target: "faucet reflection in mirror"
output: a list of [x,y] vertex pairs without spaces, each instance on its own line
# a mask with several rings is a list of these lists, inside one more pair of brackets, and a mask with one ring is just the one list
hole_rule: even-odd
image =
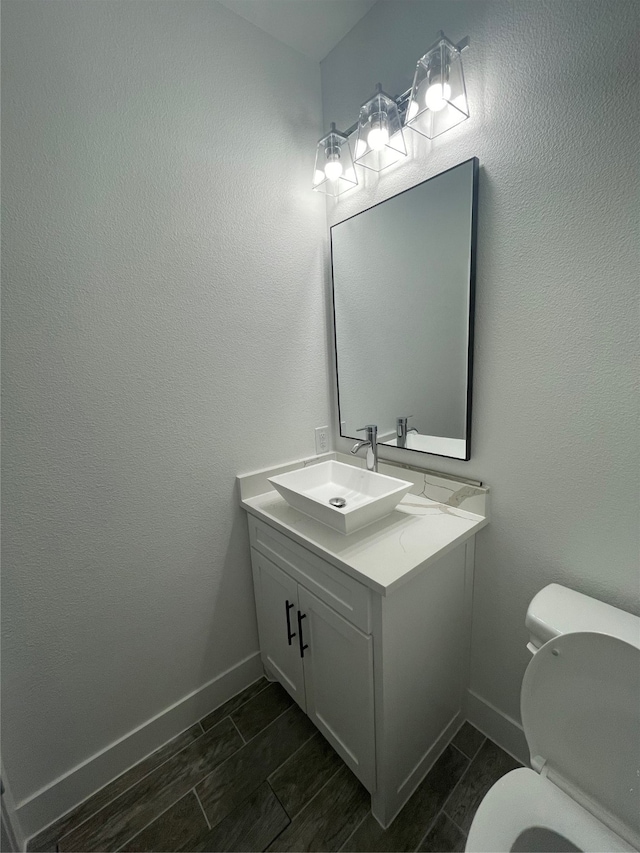
[[411,415],[409,416],[399,416],[396,420],[396,446],[400,448],[406,448],[408,434],[412,432],[419,433],[416,427],[408,427],[408,419],[415,416]]
[[440,135],[470,117],[461,54],[469,45],[469,36],[454,45],[440,30],[437,40],[418,61],[411,89],[394,98],[385,94],[379,83],[373,97],[360,107],[359,120],[343,133],[336,130],[336,125],[332,122],[330,132],[317,143],[313,183],[313,189],[335,197],[359,184],[348,139],[357,130],[355,146],[355,164],[379,172],[407,156],[402,129],[403,125],[430,139]]

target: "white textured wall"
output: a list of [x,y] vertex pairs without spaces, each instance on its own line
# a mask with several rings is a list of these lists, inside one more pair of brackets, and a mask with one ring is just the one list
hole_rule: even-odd
[[473,118],[431,144],[419,139],[414,160],[342,197],[328,209],[330,224],[476,154],[481,163],[472,454],[468,463],[412,454],[426,466],[482,479],[492,488],[492,522],[477,540],[473,638],[472,689],[504,712],[518,719],[520,682],[528,658],[524,618],[529,599],[544,585],[554,580],[638,613],[638,485],[638,130],[640,126],[637,51],[640,5],[635,0],[479,2],[428,2],[380,0],[322,63],[324,118],[348,127],[378,80],[394,94],[409,87],[416,61],[442,29],[455,41],[469,34],[472,44],[464,59]]
[[313,427],[328,422],[329,402],[322,265],[324,205],[308,188],[313,149],[321,131],[319,67],[211,0],[185,2],[8,1],[3,3],[3,415],[3,759],[18,801],[258,649],[246,529],[234,489],[235,474],[313,453]]

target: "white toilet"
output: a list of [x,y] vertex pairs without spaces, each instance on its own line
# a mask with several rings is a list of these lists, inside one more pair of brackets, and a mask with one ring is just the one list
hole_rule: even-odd
[[529,606],[526,622],[532,640],[527,646],[534,655],[525,672],[521,693],[522,720],[534,770],[522,768],[506,774],[489,790],[478,809],[469,832],[466,851],[476,853],[483,851],[584,851],[606,853],[640,850],[640,618],[561,586],[553,584],[538,592]]

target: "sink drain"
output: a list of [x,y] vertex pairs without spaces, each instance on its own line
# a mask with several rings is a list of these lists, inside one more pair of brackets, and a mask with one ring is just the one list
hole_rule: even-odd
[[347,502],[344,498],[340,497],[335,497],[328,500],[329,504],[337,508],[341,508],[345,507]]

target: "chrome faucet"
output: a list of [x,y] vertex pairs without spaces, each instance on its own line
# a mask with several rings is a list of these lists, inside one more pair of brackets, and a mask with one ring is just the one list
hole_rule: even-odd
[[418,432],[417,428],[408,428],[408,419],[414,416],[401,416],[396,419],[397,448],[406,448],[407,436],[409,432]]
[[366,466],[368,470],[377,472],[378,468],[377,441],[377,425],[369,424],[364,427],[356,431],[366,431],[367,436],[365,440],[358,441],[351,449],[351,453],[355,454],[363,447],[367,447],[366,460]]

